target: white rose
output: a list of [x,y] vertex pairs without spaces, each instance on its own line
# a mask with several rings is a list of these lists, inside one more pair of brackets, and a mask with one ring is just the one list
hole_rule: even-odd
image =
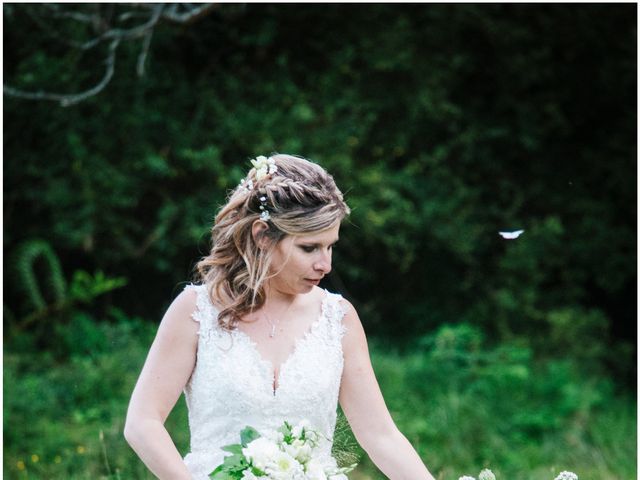
[[264,437],[261,437],[249,443],[246,447],[242,449],[242,452],[247,459],[256,467],[264,471],[266,466],[273,460],[280,451],[275,443]]
[[266,466],[265,471],[273,480],[287,480],[304,479],[304,473],[302,465],[291,456],[285,452],[280,451],[275,455],[274,455],[268,465]]

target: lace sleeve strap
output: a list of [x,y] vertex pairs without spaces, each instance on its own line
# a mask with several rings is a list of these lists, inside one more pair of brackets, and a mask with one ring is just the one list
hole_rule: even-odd
[[194,291],[196,294],[196,306],[191,315],[192,319],[200,324],[200,327],[198,333],[201,336],[210,332],[217,326],[217,309],[212,305],[206,285],[203,284],[199,285],[190,284],[185,287],[185,291]]
[[343,301],[343,297],[339,294],[327,292],[327,296],[325,302],[325,313],[331,327],[333,334],[339,339],[341,339],[346,331],[346,327],[344,326],[343,319],[347,311],[347,308]]

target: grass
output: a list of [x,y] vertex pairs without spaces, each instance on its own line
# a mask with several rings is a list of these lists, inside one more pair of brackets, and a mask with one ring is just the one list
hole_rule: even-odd
[[[439,480],[455,479],[464,474],[476,476],[481,468],[490,467],[500,480],[552,480],[562,469],[576,472],[582,480],[612,480],[636,478],[636,404],[632,395],[616,394],[607,378],[586,376],[571,360],[535,359],[526,346],[514,344],[488,347],[477,330],[464,326],[448,327],[425,339],[412,353],[401,355],[372,342],[372,359],[390,411],[398,425]],[[42,350],[33,338],[24,337],[6,342],[4,358],[4,479],[153,479],[125,442],[122,433],[128,399],[156,328],[138,319],[117,318],[98,323],[79,314],[66,325],[53,331],[49,348]],[[187,410],[182,398],[166,422],[177,447],[184,455],[188,450]],[[385,479],[363,452],[359,466],[350,476],[351,480]],[[339,441],[344,445],[354,444],[351,432],[343,428]]]

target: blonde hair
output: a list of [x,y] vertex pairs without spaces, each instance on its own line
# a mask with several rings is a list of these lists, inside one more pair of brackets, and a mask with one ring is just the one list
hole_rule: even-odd
[[[201,259],[195,267],[200,281],[208,286],[209,295],[213,303],[222,307],[217,322],[225,329],[233,329],[244,315],[263,306],[266,299],[265,282],[269,277],[272,255],[276,246],[285,236],[315,233],[329,229],[351,212],[332,177],[322,167],[301,157],[283,154],[275,154],[270,157],[275,163],[277,171],[258,181],[255,168],[251,169],[243,183],[247,185],[251,181],[251,190],[240,184],[231,192],[226,203],[217,214],[212,230],[212,247],[209,255]],[[253,239],[252,226],[265,210],[269,212],[268,226],[259,239]],[[256,240],[260,240],[262,249],[258,247]]]

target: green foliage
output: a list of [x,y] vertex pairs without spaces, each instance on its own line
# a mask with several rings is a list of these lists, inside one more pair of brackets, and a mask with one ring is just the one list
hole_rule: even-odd
[[260,436],[258,432],[254,428],[250,427],[245,427],[240,433],[241,442],[241,446],[245,447],[252,441],[256,439]]
[[[36,239],[23,242],[17,247],[11,263],[14,278],[12,283],[19,292],[23,295],[26,306],[31,311],[42,311],[49,303],[60,303],[64,300],[66,293],[66,283],[60,262],[52,248],[46,241]],[[42,266],[42,274],[37,271],[36,266]]]
[[221,449],[232,454],[225,457],[223,463],[213,470],[210,476],[212,480],[241,480],[243,477],[243,472],[248,466],[255,475],[264,475],[264,472],[248,464],[242,452],[242,448],[247,446],[252,441],[260,437],[259,433],[254,427],[246,426],[240,433],[240,444],[232,444],[224,447]]
[[[13,285],[17,292],[22,294],[22,308],[29,313],[31,318],[46,314],[53,310],[63,310],[70,307],[76,302],[89,303],[97,297],[108,292],[126,285],[126,278],[107,278],[103,272],[98,271],[93,275],[81,270],[75,271],[68,291],[66,282],[59,259],[49,244],[42,240],[28,240],[19,245],[13,255],[11,262],[11,268],[14,273]],[[37,262],[42,259],[43,268],[39,270]]]
[[123,278],[107,278],[103,272],[97,271],[93,276],[87,272],[79,270],[74,273],[69,292],[69,299],[87,303],[91,302],[95,298],[103,294],[126,285],[127,281]]
[[[577,362],[569,360],[535,360],[529,347],[519,343],[491,345],[476,327],[462,324],[442,326],[437,332],[422,339],[420,350],[406,356],[384,353],[377,348],[373,348],[373,362],[388,406],[401,429],[439,478],[452,479],[483,466],[500,466],[494,469],[499,478],[522,479],[553,478],[552,472],[566,469],[577,472],[581,479],[626,478],[633,475],[636,463],[622,461],[615,468],[612,461],[599,461],[610,456],[620,459],[622,444],[594,441],[600,435],[611,436],[619,424],[615,422],[606,426],[597,419],[617,417],[620,399],[614,396],[611,382],[604,378],[586,374]],[[634,458],[632,453],[635,435],[634,423],[630,421],[619,437],[630,460]],[[594,436],[594,428],[603,429]],[[622,441],[623,436],[629,438],[629,442]]]
[[[4,425],[10,451],[4,472],[13,479],[18,460],[28,465],[30,477],[71,478],[82,470],[90,478],[119,471],[133,478],[149,478],[120,440],[125,392],[99,386],[122,380],[130,388],[144,349],[132,339],[139,333],[130,315],[159,319],[175,285],[189,277],[196,260],[208,251],[209,228],[226,194],[246,173],[250,158],[275,151],[301,154],[321,163],[334,175],[353,211],[344,226],[327,288],[343,293],[356,305],[369,337],[388,340],[410,355],[373,354],[384,388],[398,421],[429,457],[433,451],[444,479],[489,464],[500,465],[502,478],[549,478],[549,464],[581,472],[580,465],[590,465],[593,478],[632,478],[628,438],[635,437],[632,403],[612,397],[612,385],[636,392],[636,140],[637,25],[634,5],[426,4],[324,5],[224,4],[204,19],[185,27],[160,26],[154,33],[143,78],[133,75],[140,52],[134,41],[120,46],[114,79],[101,94],[68,109],[4,96],[4,245],[7,262],[4,305],[7,345],[5,388],[12,385]],[[94,84],[103,71],[104,51],[78,52],[59,39],[84,42],[93,34],[90,27],[70,18],[55,19],[47,26],[33,20],[46,7],[40,4],[4,4],[5,83],[24,89],[75,92]],[[497,231],[524,228],[518,240],[502,240]],[[96,393],[110,400],[96,409],[87,402]],[[107,323],[96,326],[93,321],[114,305]],[[102,449],[115,464],[105,470]],[[104,7],[84,4],[83,13]],[[39,448],[40,462],[29,461]],[[181,403],[175,418],[185,414]]]
[[[386,401],[397,424],[439,480],[454,480],[464,473],[491,466],[498,478],[518,480],[546,480],[562,469],[575,471],[582,480],[632,478],[635,473],[636,408],[633,398],[615,395],[608,380],[583,375],[573,362],[536,361],[528,348],[521,345],[492,346],[478,328],[467,325],[450,325],[423,339],[420,348],[405,355],[389,352],[388,347],[371,346],[374,366]],[[156,328],[139,318],[129,318],[115,311],[106,319],[75,318],[69,328],[52,331],[58,344],[75,345],[81,337],[88,339],[83,347],[76,346],[64,360],[55,362],[51,352],[4,352],[4,473],[6,478],[56,479],[121,478],[149,479],[153,478],[125,442],[122,433],[127,404]],[[180,399],[166,425],[182,455],[188,451],[188,424],[184,402]],[[340,414],[334,444],[337,450],[352,451],[353,435]],[[360,466],[348,476],[355,479],[384,479],[360,449]]]
[[[120,314],[100,321],[84,317],[73,319],[66,328],[57,328],[51,331],[52,343],[60,349],[67,345],[72,348],[62,360],[56,359],[55,352],[40,351],[24,352],[5,350],[4,413],[4,438],[6,442],[4,472],[5,478],[107,478],[107,473],[102,448],[106,448],[108,462],[113,473],[123,470],[122,462],[131,452],[122,439],[123,420],[128,399],[144,359],[146,349],[152,340],[155,328],[138,319],[124,319]],[[128,470],[127,478],[153,478],[140,467]],[[18,462],[23,462],[25,469],[21,470]],[[39,456],[37,462],[32,460],[33,455]]]
[[[198,257],[207,252],[210,225],[227,192],[247,172],[249,158],[275,151],[303,154],[321,163],[335,176],[354,212],[343,230],[329,287],[350,297],[367,323],[369,333],[402,341],[427,333],[453,318],[482,327],[503,339],[526,338],[535,352],[560,356],[574,333],[594,349],[580,351],[595,368],[606,368],[623,383],[634,384],[635,282],[635,142],[636,31],[632,5],[386,5],[306,5],[296,9],[257,5],[225,5],[187,28],[158,27],[154,33],[144,78],[133,77],[139,49],[130,42],[118,50],[117,73],[103,93],[69,109],[5,97],[5,248],[12,252],[26,238],[46,236],[68,270],[123,272],[133,285],[145,285],[143,291],[128,289],[118,295],[119,306],[137,314],[160,316],[172,285],[185,280]],[[81,89],[97,73],[91,57],[72,54],[68,46],[49,41],[49,31],[34,23],[33,14],[41,5],[6,5],[6,82],[25,88],[66,85],[66,92]],[[75,21],[58,20],[59,34],[79,41],[89,33]],[[524,228],[526,233],[515,241],[502,240],[498,230]],[[293,43],[288,32],[306,26]],[[580,332],[567,329],[577,318]],[[9,294],[8,305],[15,312],[15,299]]]

